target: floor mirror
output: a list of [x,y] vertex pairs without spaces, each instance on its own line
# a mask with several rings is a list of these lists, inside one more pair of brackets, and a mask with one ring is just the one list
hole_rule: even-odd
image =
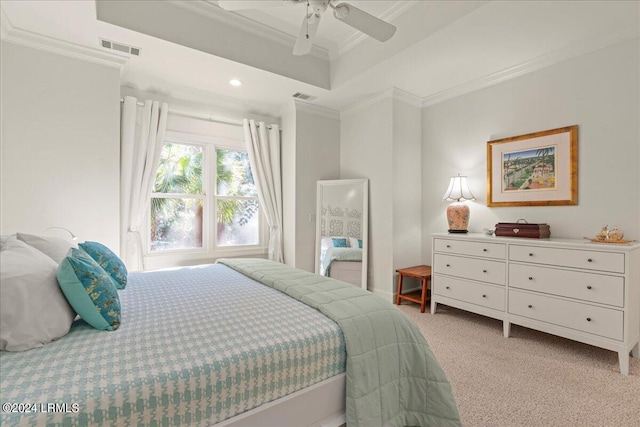
[[346,179],[344,180],[322,180],[317,182],[316,241],[316,274],[334,278],[367,289],[368,231],[368,179]]

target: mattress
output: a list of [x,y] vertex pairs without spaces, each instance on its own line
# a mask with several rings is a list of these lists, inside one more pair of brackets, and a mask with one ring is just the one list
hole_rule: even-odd
[[93,329],[81,320],[76,320],[69,334],[58,341],[23,353],[0,352],[2,403],[30,404],[14,408],[22,411],[1,414],[0,425],[53,426],[209,425],[234,416],[343,372],[346,362],[344,336],[337,324],[316,310],[278,291],[263,285],[223,265],[212,265],[163,271],[130,274],[127,289],[119,291],[122,307],[122,325],[117,331],[109,332]]

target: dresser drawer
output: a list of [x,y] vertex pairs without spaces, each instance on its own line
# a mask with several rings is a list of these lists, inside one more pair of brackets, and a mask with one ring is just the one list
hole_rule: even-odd
[[564,300],[557,298],[514,290],[510,290],[508,312],[517,315],[557,325],[621,341],[623,340],[623,312],[619,310],[599,307],[581,303]]
[[622,307],[624,306],[624,278],[620,277],[593,273],[586,273],[577,271],[561,270],[552,268],[530,265],[526,265],[511,263],[509,269],[509,286],[524,289],[555,295]]
[[434,272],[463,278],[504,285],[506,276],[505,266],[504,262],[481,259],[461,257],[451,255],[439,254],[434,254]]
[[466,255],[498,259],[506,259],[506,246],[503,244],[493,243],[475,242],[441,239],[434,239],[434,248],[436,252],[442,252],[446,253]]
[[592,270],[606,271],[620,273],[624,273],[625,269],[625,259],[623,253],[600,252],[591,250],[569,249],[564,249],[519,245],[511,245],[509,251],[509,259],[513,261],[518,261],[530,263],[543,264],[571,267]]
[[438,275],[433,276],[432,290],[435,294],[470,303],[502,311],[505,311],[505,289],[500,287],[472,282]]

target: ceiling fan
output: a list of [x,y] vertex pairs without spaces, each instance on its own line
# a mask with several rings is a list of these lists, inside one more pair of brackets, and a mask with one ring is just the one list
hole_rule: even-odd
[[321,17],[327,7],[332,9],[335,18],[368,35],[382,42],[386,41],[394,35],[396,27],[356,7],[346,3],[339,3],[335,4],[335,0],[286,0],[266,2],[262,0],[219,0],[218,3],[221,8],[231,11],[247,9],[259,9],[267,7],[303,4],[307,7],[307,13],[303,19],[302,25],[293,50],[293,55],[304,55],[310,52]]

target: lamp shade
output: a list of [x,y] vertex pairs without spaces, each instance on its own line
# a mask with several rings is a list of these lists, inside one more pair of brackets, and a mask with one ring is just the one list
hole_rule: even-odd
[[449,186],[442,199],[448,201],[456,201],[475,200],[475,198],[469,189],[466,176],[461,176],[459,175],[451,178],[450,181]]
[[447,220],[449,227],[449,233],[467,233],[468,222],[469,222],[470,211],[469,206],[461,202],[469,200],[475,200],[475,198],[469,189],[466,176],[459,175],[450,179],[449,187],[443,196],[443,200],[457,202],[450,205],[447,209]]

